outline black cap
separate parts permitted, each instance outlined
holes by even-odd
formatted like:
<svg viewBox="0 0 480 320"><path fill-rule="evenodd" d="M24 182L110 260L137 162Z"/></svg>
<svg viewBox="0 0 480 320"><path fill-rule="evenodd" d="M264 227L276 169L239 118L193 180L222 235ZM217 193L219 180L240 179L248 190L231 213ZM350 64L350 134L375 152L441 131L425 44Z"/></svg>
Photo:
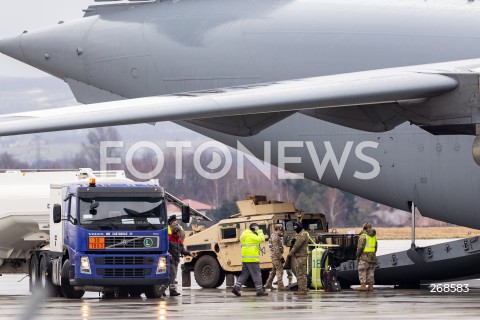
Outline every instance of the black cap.
<svg viewBox="0 0 480 320"><path fill-rule="evenodd" d="M169 217L168 220L168 224L171 224L172 222L177 220L176 215L173 215Z"/></svg>
<svg viewBox="0 0 480 320"><path fill-rule="evenodd" d="M259 228L259 225L258 224L254 222L255 223L250 224L249 228L253 231L255 228Z"/></svg>

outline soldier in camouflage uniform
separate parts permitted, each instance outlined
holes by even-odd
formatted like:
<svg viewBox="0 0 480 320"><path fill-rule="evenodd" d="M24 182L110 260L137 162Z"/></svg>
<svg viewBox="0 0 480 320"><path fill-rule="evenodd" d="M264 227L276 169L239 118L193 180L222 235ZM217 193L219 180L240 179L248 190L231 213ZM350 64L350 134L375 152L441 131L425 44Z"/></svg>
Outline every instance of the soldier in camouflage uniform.
<svg viewBox="0 0 480 320"><path fill-rule="evenodd" d="M272 261L272 265L273 267L265 284L265 288L273 290L275 289L272 285L273 280L275 276L277 276L278 290L281 291L288 291L288 289L284 286L283 281L283 264L285 263L285 259L283 257L284 248L283 245L283 225L275 225L274 232L270 238L269 241L270 256Z"/></svg>
<svg viewBox="0 0 480 320"><path fill-rule="evenodd" d="M308 232L303 229L302 225L298 222L294 222L293 227L296 233L295 238L295 242L288 255L294 257L296 261L296 266L295 270L298 283L298 291L294 294L303 295L308 294L307 281L307 265L308 251L309 237Z"/></svg>
<svg viewBox="0 0 480 320"><path fill-rule="evenodd" d="M372 229L372 225L369 223L365 223L363 226L363 230L360 234L357 250L358 271L360 283L360 287L356 290L363 291L373 291L374 279L374 273L377 260L376 255L377 248L376 231L375 229ZM368 285L368 288L365 286Z"/></svg>

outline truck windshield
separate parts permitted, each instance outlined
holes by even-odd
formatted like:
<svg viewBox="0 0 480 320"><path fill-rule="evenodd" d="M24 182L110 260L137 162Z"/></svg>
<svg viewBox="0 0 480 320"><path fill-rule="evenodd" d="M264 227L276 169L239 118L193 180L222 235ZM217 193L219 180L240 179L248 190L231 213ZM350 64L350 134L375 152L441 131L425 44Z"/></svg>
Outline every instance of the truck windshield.
<svg viewBox="0 0 480 320"><path fill-rule="evenodd" d="M166 204L164 198L117 198L100 197L98 198L80 199L79 204L79 210L78 214L81 225L90 230L145 230L162 229L166 227Z"/></svg>

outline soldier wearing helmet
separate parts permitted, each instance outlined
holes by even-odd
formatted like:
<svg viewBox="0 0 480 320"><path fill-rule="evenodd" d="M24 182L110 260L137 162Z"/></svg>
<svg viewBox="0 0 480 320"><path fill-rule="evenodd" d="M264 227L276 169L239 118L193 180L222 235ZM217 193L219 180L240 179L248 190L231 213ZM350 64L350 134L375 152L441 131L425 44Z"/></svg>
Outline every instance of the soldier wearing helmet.
<svg viewBox="0 0 480 320"><path fill-rule="evenodd" d="M363 226L363 230L360 234L357 250L358 271L360 283L360 287L356 290L363 291L373 291L374 279L374 272L377 260L376 255L377 247L376 230L371 227L373 226L369 223L365 223Z"/></svg>
<svg viewBox="0 0 480 320"><path fill-rule="evenodd" d="M284 286L283 281L283 264L285 263L285 259L283 257L284 248L283 245L283 235L284 229L282 224L278 224L274 226L274 232L270 238L269 241L270 256L272 261L272 266L273 266L265 285L265 288L273 290L276 289L272 286L273 280L277 275L278 291L288 291L288 289Z"/></svg>
<svg viewBox="0 0 480 320"><path fill-rule="evenodd" d="M291 256L295 257L296 263L296 275L298 283L298 290L295 294L301 295L305 295L308 293L307 282L307 266L308 250L308 246L310 239L308 232L304 230L302 224L299 222L293 222L293 228L296 233L295 238L295 242L288 255L290 258Z"/></svg>

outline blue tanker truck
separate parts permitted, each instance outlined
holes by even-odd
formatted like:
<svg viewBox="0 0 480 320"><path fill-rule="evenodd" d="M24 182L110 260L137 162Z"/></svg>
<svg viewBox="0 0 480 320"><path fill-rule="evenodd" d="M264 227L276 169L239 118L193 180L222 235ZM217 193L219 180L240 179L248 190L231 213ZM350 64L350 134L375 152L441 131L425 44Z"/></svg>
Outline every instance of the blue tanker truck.
<svg viewBox="0 0 480 320"><path fill-rule="evenodd" d="M15 234L5 238L5 246L13 248L9 251L18 253L0 257L0 273L17 273L28 272L30 279L30 291L36 291L49 296L63 296L67 298L80 299L86 291L102 292L105 296L139 296L144 293L147 298L158 298L162 296L169 281L169 266L167 216L167 200L172 197L156 182L135 182L126 178L123 171L94 172L88 168L75 171L51 172L28 172L14 171L2 173L2 183L12 194L1 199L4 210L1 221L7 235L10 229L16 229ZM187 204L176 203L182 210L182 219L187 222L190 218L190 210ZM17 193L31 190L35 196L29 201L22 201ZM47 189L48 195L40 189Z"/></svg>

